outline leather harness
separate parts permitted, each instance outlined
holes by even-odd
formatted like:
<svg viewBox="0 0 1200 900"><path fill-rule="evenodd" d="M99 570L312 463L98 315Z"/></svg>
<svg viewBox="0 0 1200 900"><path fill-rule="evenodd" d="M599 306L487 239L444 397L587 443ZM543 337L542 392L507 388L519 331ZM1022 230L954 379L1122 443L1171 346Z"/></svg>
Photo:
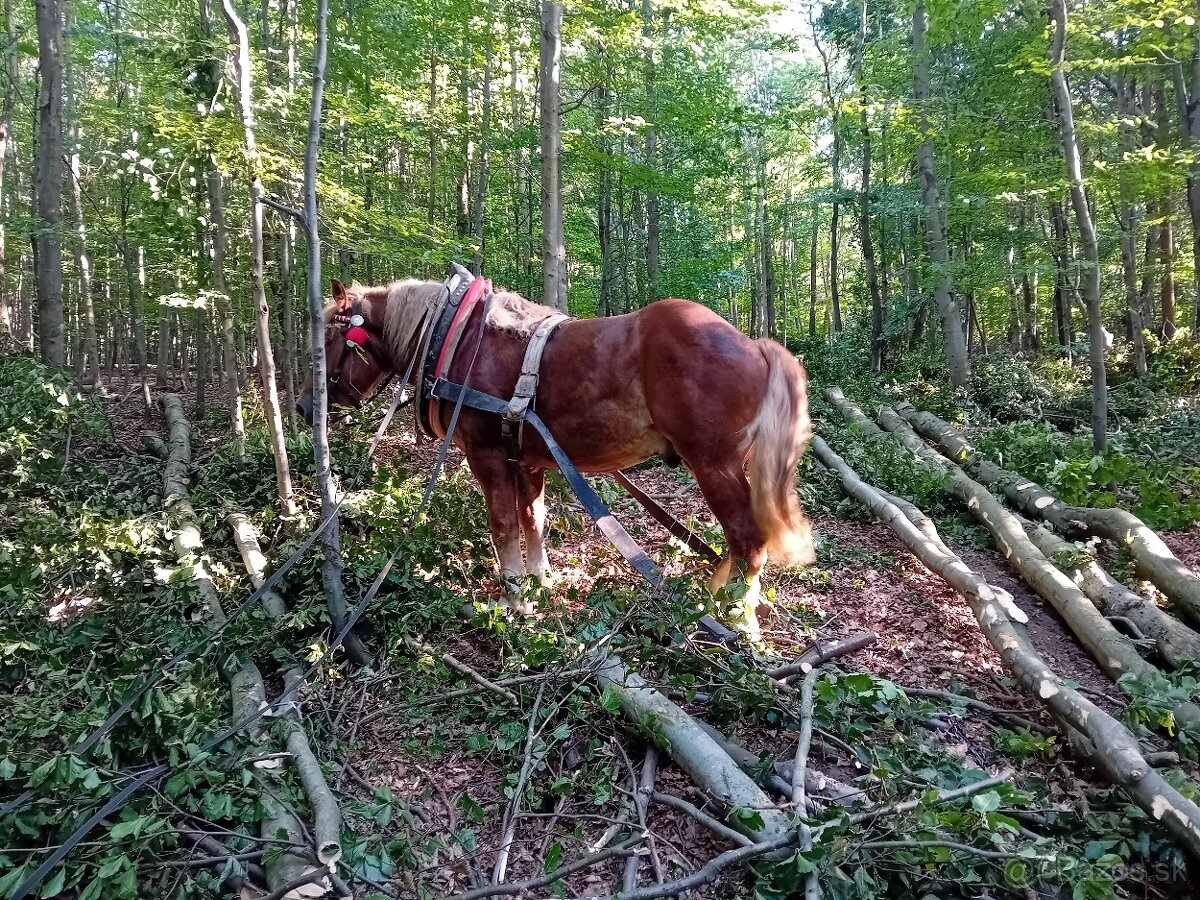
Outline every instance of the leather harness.
<svg viewBox="0 0 1200 900"><path fill-rule="evenodd" d="M434 394L434 385L441 379L447 378L468 320L477 304L487 302L493 293L490 280L476 277L460 265L452 264L451 274L445 283L446 298L435 316L434 324L422 349L424 361L420 371L417 387L417 413L419 426L430 437L436 436L434 428L434 410L438 399ZM519 456L527 413L534 407L539 380L540 367L545 348L555 329L571 317L556 312L540 322L530 337L524 353L521 372L512 396L501 419L501 430L509 451L508 462L515 467L519 465Z"/></svg>

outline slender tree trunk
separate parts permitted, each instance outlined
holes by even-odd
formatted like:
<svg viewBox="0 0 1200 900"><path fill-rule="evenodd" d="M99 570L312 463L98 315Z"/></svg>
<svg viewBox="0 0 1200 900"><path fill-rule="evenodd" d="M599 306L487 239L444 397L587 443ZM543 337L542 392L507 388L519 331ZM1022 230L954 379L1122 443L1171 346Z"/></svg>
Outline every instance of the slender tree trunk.
<svg viewBox="0 0 1200 900"><path fill-rule="evenodd" d="M1175 248L1173 215L1174 211L1170 197L1165 197L1160 200L1159 213L1161 220L1158 231L1158 260L1160 271L1160 307L1162 319L1162 336L1169 341L1176 334L1176 299L1173 272Z"/></svg>
<svg viewBox="0 0 1200 900"><path fill-rule="evenodd" d="M323 579L329 611L335 630L343 629L349 617L342 577L344 566L340 551L340 526L337 509L336 487L331 469L331 458L328 440L327 376L325 350L325 325L317 194L317 170L327 55L328 0L318 0L311 98L304 168L304 224L308 261L308 281L307 292L312 348L314 464L321 496L322 520L331 520L321 536L325 555ZM349 655L357 662L366 662L368 657L362 644L356 638L345 643Z"/></svg>
<svg viewBox="0 0 1200 900"><path fill-rule="evenodd" d="M60 366L66 365L62 276L61 219L61 195L63 168L62 65L61 53L62 17L59 0L35 0L39 54L40 88L38 98L38 132L39 138L36 174L37 215L38 219L36 240L37 264L38 332L40 357L47 365Z"/></svg>
<svg viewBox="0 0 1200 900"><path fill-rule="evenodd" d="M5 181L5 166L12 137L12 118L16 88L19 83L18 58L18 42L14 25L12 0L4 0L4 24L7 44L4 53L6 79L5 80L3 108L0 114L0 334L15 342L18 333L14 325L13 312L16 300L9 288L6 267L6 226L7 218L5 206L12 207L12 198L16 193L16 178L10 179L11 184Z"/></svg>
<svg viewBox="0 0 1200 900"><path fill-rule="evenodd" d="M1133 350L1135 373L1138 377L1147 373L1147 364L1143 334L1143 326L1138 309L1137 260L1137 234L1138 226L1133 179L1129 172L1123 170L1120 183L1121 207L1120 213L1122 270L1126 297L1126 313L1129 337ZM1131 121L1134 114L1132 95L1137 88L1122 78L1117 83L1118 102L1121 115L1120 131L1122 151L1127 158L1131 158L1136 150L1134 131Z"/></svg>
<svg viewBox="0 0 1200 900"><path fill-rule="evenodd" d="M653 178L658 164L658 134L656 126L657 108L656 83L656 72L653 47L653 13L652 0L642 0L642 7L646 99L650 124L645 137L645 156L644 163ZM660 298L660 208L659 195L651 183L646 192L646 265L648 300L651 302Z"/></svg>
<svg viewBox="0 0 1200 900"><path fill-rule="evenodd" d="M487 21L485 27L485 63L482 88L482 107L479 140L479 155L473 213L473 231L477 247L471 270L477 275L482 273L484 258L484 216L489 176L490 133L492 110L492 77L494 53L493 31L495 23L495 0L489 0L487 10Z"/></svg>
<svg viewBox="0 0 1200 900"><path fill-rule="evenodd" d="M1024 199L1020 204L1018 223L1018 256L1020 268L1025 330L1024 343L1027 348L1034 351L1041 351L1041 339L1037 303L1037 272L1031 268L1027 255L1028 237L1027 232L1029 209L1029 199Z"/></svg>
<svg viewBox="0 0 1200 900"><path fill-rule="evenodd" d="M294 516L296 512L275 375L275 363L270 331L270 312L264 284L263 187L257 170L260 163L255 134L254 107L251 77L252 73L248 31L231 0L222 0L231 43L236 47L235 66L247 161L250 171L250 206L251 288L256 311L256 328L259 372L263 397L263 408L271 443L281 512L286 517Z"/></svg>
<svg viewBox="0 0 1200 900"><path fill-rule="evenodd" d="M236 345L236 332L234 314L225 279L225 258L228 245L228 235L224 207L223 181L215 160L210 158L208 162L207 184L212 246L212 284L217 317L220 324L222 351L221 373L224 382L227 407L230 417L235 457L240 462L245 461L245 431Z"/></svg>
<svg viewBox="0 0 1200 900"><path fill-rule="evenodd" d="M867 104L862 69L866 38L868 9L867 0L862 0L860 7L860 27L857 52L857 76L860 84L861 106L862 172L860 191L860 239L871 306L871 364L873 373L881 373L883 368L883 307L876 268L875 254L871 231L870 195L872 170L871 145Z"/></svg>
<svg viewBox="0 0 1200 900"><path fill-rule="evenodd" d="M163 309L160 315L157 342L157 360L155 376L155 387L164 391L168 385L168 377L170 365L171 317L169 310Z"/></svg>
<svg viewBox="0 0 1200 900"><path fill-rule="evenodd" d="M63 55L65 64L64 99L70 121L70 143L67 174L71 189L72 211L75 223L74 257L79 276L80 303L84 326L82 364L79 368L84 386L95 387L99 380L99 364L92 279L91 261L87 250L87 230L83 210L81 180L82 176L80 155L81 137L81 117L75 103L74 77L70 40L70 13L68 13L68 27L63 36Z"/></svg>
<svg viewBox="0 0 1200 900"><path fill-rule="evenodd" d="M816 334L818 297L817 284L818 259L819 205L814 203L812 209L812 218L810 238L809 271L809 301L808 334L813 338Z"/></svg>
<svg viewBox="0 0 1200 900"><path fill-rule="evenodd" d="M431 50L429 68L428 126L430 130L428 153L429 175L429 184L427 210L427 222L432 225L436 223L437 146L438 124L436 119L437 109L438 64L436 50Z"/></svg>
<svg viewBox="0 0 1200 900"><path fill-rule="evenodd" d="M612 174L610 166L611 140L605 130L605 121L609 114L610 96L608 80L611 76L606 63L605 79L597 93L597 130L600 136L601 161L597 225L599 246L601 258L601 275L597 306L597 317L610 316L614 309L613 286L614 277L612 251Z"/></svg>
<svg viewBox="0 0 1200 900"><path fill-rule="evenodd" d="M296 426L295 417L297 356L298 352L295 330L295 312L293 306L294 285L295 281L293 267L295 240L295 224L290 216L279 236L279 287L282 309L283 363L285 391L285 408L289 430L294 432Z"/></svg>
<svg viewBox="0 0 1200 900"><path fill-rule="evenodd" d="M204 287L212 282L209 270L209 242L202 224L198 220L194 235L199 248L196 283L199 290L194 316L194 326L196 334L195 370L196 380L194 397L196 418L200 418L204 414L206 403L206 393L210 368L208 332L209 328L208 297L204 296ZM197 192L202 203L205 196L198 187Z"/></svg>
<svg viewBox="0 0 1200 900"><path fill-rule="evenodd" d="M1172 74L1179 113L1181 130L1191 149L1191 157L1187 172L1187 200L1191 222L1193 259L1194 313L1191 340L1200 340L1200 27L1192 25L1192 48L1190 90L1185 84L1182 64L1172 65ZM1200 0L1196 1L1194 9L1196 17L1200 19Z"/></svg>
<svg viewBox="0 0 1200 900"><path fill-rule="evenodd" d="M1069 358L1073 337L1072 312L1068 238L1066 217L1063 205L1060 201L1051 201L1049 208L1052 233L1051 244L1056 267L1056 276L1053 314L1055 330L1059 344L1067 349Z"/></svg>
<svg viewBox="0 0 1200 900"><path fill-rule="evenodd" d="M542 184L541 189L543 241L543 303L564 312L568 312L563 207L561 184L561 126L560 71L562 5L554 0L542 0L541 9L539 86L541 121L540 127Z"/></svg>
<svg viewBox="0 0 1200 900"><path fill-rule="evenodd" d="M1107 445L1107 392L1105 363L1107 335L1102 322L1099 256L1095 229L1086 197L1074 120L1072 104L1064 68L1067 17L1066 0L1051 0L1051 15L1054 27L1050 50L1051 84L1055 99L1064 155L1070 181L1070 192L1084 257L1087 266L1083 274L1085 303L1088 317L1089 351L1093 399L1092 420L1093 448L1097 454L1103 452Z"/></svg>
<svg viewBox="0 0 1200 900"><path fill-rule="evenodd" d="M914 97L920 109L918 123L921 141L917 151L917 166L921 185L931 259L936 270L935 302L942 322L951 384L958 389L970 387L971 372L960 312L954 294L945 226L927 112L930 96L930 63L926 35L928 25L924 0L917 0L914 16L913 35L913 51L916 58Z"/></svg>

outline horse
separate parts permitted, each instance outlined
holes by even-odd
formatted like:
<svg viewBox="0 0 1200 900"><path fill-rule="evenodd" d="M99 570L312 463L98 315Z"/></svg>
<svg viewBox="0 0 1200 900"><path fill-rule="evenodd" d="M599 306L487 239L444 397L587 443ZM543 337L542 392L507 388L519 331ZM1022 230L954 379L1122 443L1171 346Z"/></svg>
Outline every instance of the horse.
<svg viewBox="0 0 1200 900"><path fill-rule="evenodd" d="M781 346L770 339L753 340L706 306L682 299L661 299L627 315L563 321L545 343L536 390L536 411L573 464L584 473L610 473L641 463L656 454L691 471L708 506L723 528L728 552L717 566L709 585L714 593L735 577L744 577L747 587L734 618L740 628L756 637L760 574L768 558L784 564L804 566L814 563L812 532L796 494L797 464L811 435L805 368ZM412 369L427 342L426 325L442 309L448 290L441 282L408 279L374 287L332 281L332 300L325 308L329 406L359 408L393 375ZM523 428L517 448L498 415L464 407L452 437L484 493L492 543L510 606L516 604L527 575L545 584L550 574L544 539L544 477L556 464L540 434ZM507 291L497 291L470 311L445 378L505 400L513 395L531 334L556 311ZM427 401L429 427L438 438L445 436L455 404L442 400ZM304 382L296 409L311 425L313 409L312 374Z"/></svg>

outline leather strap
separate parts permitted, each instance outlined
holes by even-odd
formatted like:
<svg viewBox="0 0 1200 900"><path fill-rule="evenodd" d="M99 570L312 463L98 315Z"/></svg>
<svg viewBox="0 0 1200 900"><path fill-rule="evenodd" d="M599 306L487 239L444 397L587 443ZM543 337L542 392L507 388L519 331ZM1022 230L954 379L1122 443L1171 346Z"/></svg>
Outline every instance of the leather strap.
<svg viewBox="0 0 1200 900"><path fill-rule="evenodd" d="M704 539L693 532L633 483L623 471L619 470L612 474L614 478L629 494L633 496L648 514L694 552L712 562L719 562L721 557Z"/></svg>
<svg viewBox="0 0 1200 900"><path fill-rule="evenodd" d="M538 387L540 366L545 347L554 330L561 324L569 319L567 315L559 313L549 316L538 325L528 342L522 364L522 369L515 388L513 396L509 402L508 417L515 419L523 418L532 404Z"/></svg>

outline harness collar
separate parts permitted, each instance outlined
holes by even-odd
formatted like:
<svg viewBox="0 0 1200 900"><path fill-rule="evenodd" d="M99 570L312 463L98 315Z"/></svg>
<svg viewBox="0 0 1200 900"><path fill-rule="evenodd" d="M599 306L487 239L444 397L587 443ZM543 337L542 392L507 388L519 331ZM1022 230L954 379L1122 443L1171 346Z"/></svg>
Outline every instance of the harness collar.
<svg viewBox="0 0 1200 900"><path fill-rule="evenodd" d="M427 435L434 436L433 417L437 399L432 396L433 386L437 379L446 375L452 363L457 343L474 308L479 302L492 294L491 280L474 277L468 270L452 262L450 274L445 283L446 297L428 328L428 337L422 350L423 358L419 371L416 392L417 396L416 415L419 426Z"/></svg>

